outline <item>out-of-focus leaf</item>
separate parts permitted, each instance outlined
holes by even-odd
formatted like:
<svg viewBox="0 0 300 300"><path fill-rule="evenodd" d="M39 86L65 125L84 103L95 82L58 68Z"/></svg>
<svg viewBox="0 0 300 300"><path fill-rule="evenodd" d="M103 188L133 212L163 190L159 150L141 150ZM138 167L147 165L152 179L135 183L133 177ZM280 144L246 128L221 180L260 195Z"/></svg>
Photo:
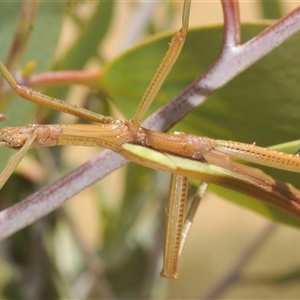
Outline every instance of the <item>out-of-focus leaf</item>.
<svg viewBox="0 0 300 300"><path fill-rule="evenodd" d="M37 71L48 70L51 64L56 47L61 27L63 2L59 2L54 5L48 2L40 3L36 19L31 36L25 51L23 62L24 63L30 60L34 60L37 61ZM4 62L10 48L16 25L18 21L20 6L9 2L4 2L0 4L1 12L6 11L7 15L9 12L9 21L7 24L5 18L0 20L6 24L0 25L1 31L0 47L1 49L0 58ZM6 113L10 121L5 124L22 125L28 123L31 117L36 110L36 106L23 100L16 100L10 107Z"/></svg>
<svg viewBox="0 0 300 300"><path fill-rule="evenodd" d="M294 282L299 282L300 280L300 268L298 268L296 269L281 275L275 277L272 281L275 284L284 284Z"/></svg>
<svg viewBox="0 0 300 300"><path fill-rule="evenodd" d="M260 0L259 3L261 10L262 17L265 19L277 19L281 18L283 14L282 11L282 5L281 1L277 0L268 1L262 0Z"/></svg>
<svg viewBox="0 0 300 300"><path fill-rule="evenodd" d="M8 2L1 2L0 5L0 35L1 39L0 40L0 44L1 48L0 55L1 60L5 59L5 57L7 57L9 50L11 44L13 40L15 31L17 26L18 19L21 7L22 2L14 2L16 3Z"/></svg>
<svg viewBox="0 0 300 300"><path fill-rule="evenodd" d="M49 70L50 66L52 62L57 43L59 37L62 20L63 1L60 1L55 3L47 2L40 3L32 33L25 51L23 61L24 65L28 60L37 60L37 71L45 70ZM0 19L0 60L5 61L10 49L19 15L20 11L20 3L12 2L0 2L0 9L1 14ZM22 99L15 97L8 109L5 112L1 111L1 113L5 113L9 120L2 124L4 125L15 125L13 126L23 125L29 123L37 108L37 106ZM7 159L7 153L12 151L5 149L1 149L1 160L0 164L1 170Z"/></svg>
<svg viewBox="0 0 300 300"><path fill-rule="evenodd" d="M76 69L82 69L86 62L93 56L97 55L98 46L105 36L107 32L110 27L112 16L113 16L114 2L113 0L109 1L99 1L93 16L87 25L87 27L83 29L81 35L73 46L64 57L56 64L55 68L63 70Z"/></svg>

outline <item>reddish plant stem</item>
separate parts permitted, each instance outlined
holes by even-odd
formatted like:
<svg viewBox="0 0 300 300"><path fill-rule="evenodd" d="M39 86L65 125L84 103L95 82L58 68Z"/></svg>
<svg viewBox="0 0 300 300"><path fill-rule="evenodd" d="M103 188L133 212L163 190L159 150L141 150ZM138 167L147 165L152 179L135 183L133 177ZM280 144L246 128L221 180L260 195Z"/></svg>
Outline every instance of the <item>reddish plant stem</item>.
<svg viewBox="0 0 300 300"><path fill-rule="evenodd" d="M224 20L224 33L223 48L231 48L239 44L240 44L241 35L240 20L239 9L239 5L238 1L234 0L229 1L227 0L221 0L223 10Z"/></svg>
<svg viewBox="0 0 300 300"><path fill-rule="evenodd" d="M25 79L18 79L18 84L27 86L32 87L43 86L41 85L51 86L75 84L82 84L91 86L92 85L96 85L95 83L100 75L100 71L82 71L72 70L70 71L60 71L46 72L32 75Z"/></svg>

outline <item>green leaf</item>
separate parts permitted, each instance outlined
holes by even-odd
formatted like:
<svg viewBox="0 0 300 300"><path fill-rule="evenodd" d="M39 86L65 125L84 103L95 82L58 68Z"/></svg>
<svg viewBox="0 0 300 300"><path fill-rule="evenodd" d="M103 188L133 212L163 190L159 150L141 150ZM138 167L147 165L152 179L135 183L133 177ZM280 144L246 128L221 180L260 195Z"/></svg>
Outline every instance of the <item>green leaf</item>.
<svg viewBox="0 0 300 300"><path fill-rule="evenodd" d="M295 268L283 274L275 276L272 278L271 279L271 283L276 284L285 284L295 282L299 282L300 278L300 270L299 268Z"/></svg>
<svg viewBox="0 0 300 300"><path fill-rule="evenodd" d="M282 9L282 4L280 0L271 0L273 1L260 0L259 3L261 11L261 13L264 19L278 19L282 17L283 16Z"/></svg>
<svg viewBox="0 0 300 300"><path fill-rule="evenodd" d="M30 60L37 60L37 66L36 71L49 70L53 59L59 36L62 22L63 2L59 1L54 4L50 2L43 1L39 6L36 18L31 35L25 50L24 57L22 61L24 65ZM5 62L9 52L19 18L21 3L11 2L0 2L0 59ZM10 125L17 126L26 124L32 122L32 118L38 108L37 106L18 97L14 97L14 100L5 112L4 112L8 119L9 120L2 124L6 126ZM0 158L1 156L1 170L6 162L9 154L12 151L8 149L1 149Z"/></svg>
<svg viewBox="0 0 300 300"><path fill-rule="evenodd" d="M36 72L44 71L49 69L52 62L60 33L62 18L63 1L62 3L61 1L54 4L49 2L44 2L40 3L36 18L29 41L26 47L22 63L25 64L30 60L35 60L37 63ZM3 12L9 13L9 21L6 23L5 19L0 18L0 46L1 50L0 55L0 59L5 62L13 39L16 26L19 20L20 6L19 4L8 2L1 2L0 7L0 11ZM5 124L23 125L29 122L36 110L37 106L21 99L19 99L12 105L6 113L10 120L10 122Z"/></svg>
<svg viewBox="0 0 300 300"><path fill-rule="evenodd" d="M65 70L74 69L82 69L90 57L97 56L98 47L101 42L104 38L109 28L110 28L113 15L114 1L99 1L95 10L95 12L84 29L82 30L81 34L73 46L64 57L56 64L55 69Z"/></svg>
<svg viewBox="0 0 300 300"><path fill-rule="evenodd" d="M298 123L300 107L300 88L298 83L300 79L300 61L296 59L300 40L300 35L298 34L238 76L223 88L212 95L208 101L177 124L175 128L186 132L218 139L234 140L249 143L256 143L261 146L273 145L299 139L299 127ZM151 39L119 57L105 68L98 84L112 99L127 118L132 117L146 87L168 47L169 35L164 35ZM190 29L184 49L151 108L151 112L155 111L203 73L214 61L218 56L221 46L223 29L218 27ZM299 226L300 222L275 209L237 193L226 191L218 187L214 191L237 203L278 221ZM299 175L294 173L262 168L277 179L291 183L299 188ZM266 28L266 25L242 25L243 39L245 42Z"/></svg>

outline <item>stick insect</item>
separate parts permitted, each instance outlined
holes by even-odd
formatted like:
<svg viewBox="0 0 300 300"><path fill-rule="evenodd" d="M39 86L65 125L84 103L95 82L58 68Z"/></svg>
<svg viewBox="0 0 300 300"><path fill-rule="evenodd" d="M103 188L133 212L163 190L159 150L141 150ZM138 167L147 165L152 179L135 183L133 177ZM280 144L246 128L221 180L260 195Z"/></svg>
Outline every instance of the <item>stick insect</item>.
<svg viewBox="0 0 300 300"><path fill-rule="evenodd" d="M131 120L125 121L116 120L84 109L75 107L59 100L40 94L25 86L19 86L1 62L0 71L15 92L24 98L35 103L68 113L100 124L52 125L31 125L20 127L5 127L0 131L1 145L19 150L5 168L0 175L0 188L3 186L26 153L32 148L61 145L76 145L108 148L118 153L132 161L150 168L167 171L173 173L170 189L170 195L167 214L166 229L166 240L164 250L164 264L161 276L168 278L178 278L178 259L187 234L189 225L195 213L194 205L184 222L187 188L187 178L191 177L226 187L251 196L276 206L299 218L300 214L300 192L289 184L281 184L259 170L240 164L230 159L233 157L264 165L291 171L299 172L300 155L292 155L238 142L215 140L204 137L199 137L181 132L169 133L156 132L141 126L141 120L151 104L169 71L179 55L187 33L190 5L190 1L186 0L183 11L183 24L181 29L174 35L167 53L154 77L146 91L135 114Z"/></svg>

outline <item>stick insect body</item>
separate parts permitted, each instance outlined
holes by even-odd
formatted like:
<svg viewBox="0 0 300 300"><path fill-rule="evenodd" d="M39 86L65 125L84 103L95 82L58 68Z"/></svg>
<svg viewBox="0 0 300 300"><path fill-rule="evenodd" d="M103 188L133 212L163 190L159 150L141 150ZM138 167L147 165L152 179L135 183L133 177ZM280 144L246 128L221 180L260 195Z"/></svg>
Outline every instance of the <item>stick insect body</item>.
<svg viewBox="0 0 300 300"><path fill-rule="evenodd" d="M101 124L47 125L29 125L21 127L6 127L0 130L0 146L10 147L19 150L0 175L0 188L3 186L29 149L40 147L62 145L76 145L108 148L122 155L132 161L150 168L171 172L173 175L170 187L170 196L167 213L166 230L166 240L164 250L164 266L161 275L168 278L178 278L178 259L188 231L188 226L194 215L194 211L185 218L185 211L187 192L187 177L191 177L226 187L251 196L276 206L299 218L300 214L300 191L288 184L283 184L275 180L261 171L238 163L230 158L234 157L264 165L296 172L300 172L300 157L255 146L229 141L215 140L181 132L169 133L156 132L141 126L141 120L153 100L179 54L183 45L187 33L190 1L186 0L183 12L183 25L173 38L167 53L149 86L132 120L126 121L115 120L84 109L75 107L64 102L36 92L27 87L19 86L0 61L0 71L17 94L30 101L74 115Z"/></svg>

